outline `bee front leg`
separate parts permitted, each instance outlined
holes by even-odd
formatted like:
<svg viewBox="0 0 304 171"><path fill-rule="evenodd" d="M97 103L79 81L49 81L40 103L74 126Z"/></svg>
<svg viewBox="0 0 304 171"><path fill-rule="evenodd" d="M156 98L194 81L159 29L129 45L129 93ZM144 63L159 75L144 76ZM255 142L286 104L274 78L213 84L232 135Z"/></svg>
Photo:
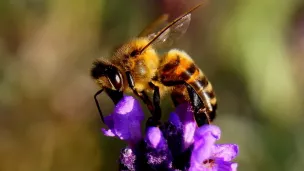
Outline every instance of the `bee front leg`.
<svg viewBox="0 0 304 171"><path fill-rule="evenodd" d="M94 96L94 98L98 111L100 116L103 123L105 123L104 120L103 114L100 107L97 97L98 95L102 93L103 89L102 89L98 91L97 91Z"/></svg>
<svg viewBox="0 0 304 171"><path fill-rule="evenodd" d="M122 92L109 89L106 89L105 90L108 95L112 100L115 105L123 98L123 94ZM97 96L102 93L102 92L104 89L100 89L102 90L97 91L94 96L94 98L99 114L103 123L105 124L104 119L104 117L98 101Z"/></svg>
<svg viewBox="0 0 304 171"><path fill-rule="evenodd" d="M115 105L123 98L123 92L115 90L109 89L108 88L104 90L106 91L106 92L111 99Z"/></svg>

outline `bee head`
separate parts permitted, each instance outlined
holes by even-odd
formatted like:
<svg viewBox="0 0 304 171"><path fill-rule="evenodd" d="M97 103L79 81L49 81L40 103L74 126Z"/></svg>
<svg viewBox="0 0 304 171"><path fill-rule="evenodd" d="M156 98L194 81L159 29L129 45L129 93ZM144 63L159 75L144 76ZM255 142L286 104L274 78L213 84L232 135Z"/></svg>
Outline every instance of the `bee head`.
<svg viewBox="0 0 304 171"><path fill-rule="evenodd" d="M122 91L123 87L122 77L121 73L117 67L113 65L108 62L100 60L98 60L93 63L93 66L91 70L91 75L97 82L99 84L103 87L105 87L113 90Z"/></svg>

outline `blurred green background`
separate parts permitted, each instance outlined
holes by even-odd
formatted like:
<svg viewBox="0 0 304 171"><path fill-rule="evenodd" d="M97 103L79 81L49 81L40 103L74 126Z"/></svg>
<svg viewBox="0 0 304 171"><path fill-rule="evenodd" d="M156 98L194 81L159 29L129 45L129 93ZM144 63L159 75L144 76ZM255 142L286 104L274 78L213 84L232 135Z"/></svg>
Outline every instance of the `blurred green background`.
<svg viewBox="0 0 304 171"><path fill-rule="evenodd" d="M120 149L126 145L117 139L104 137L100 132L101 124L92 96L99 88L91 79L89 73L92 61L99 57L110 57L114 47L135 36L150 22L162 13L168 13L173 17L182 13L199 2L198 0L135 0L131 1L115 0L76 0L72 1L52 0L0 0L0 171L84 171L117 170L117 160ZM301 171L304 166L304 115L303 111L304 59L304 2L300 0L279 1L275 0L209 0L208 4L195 11L188 32L173 46L183 49L190 54L212 82L219 101L218 117L215 122L222 130L221 142L232 142L240 145L240 154L237 160L240 170L252 171L257 170L276 170ZM100 99L105 113L110 113L113 107L109 98L104 95ZM173 106L167 97L161 103L167 116L172 109L165 106Z"/></svg>

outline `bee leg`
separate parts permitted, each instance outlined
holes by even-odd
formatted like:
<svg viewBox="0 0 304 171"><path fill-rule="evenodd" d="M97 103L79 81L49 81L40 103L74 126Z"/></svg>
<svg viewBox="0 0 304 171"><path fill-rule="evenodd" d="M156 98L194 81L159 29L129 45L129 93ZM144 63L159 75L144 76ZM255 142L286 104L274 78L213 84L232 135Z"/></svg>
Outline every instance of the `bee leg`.
<svg viewBox="0 0 304 171"><path fill-rule="evenodd" d="M193 107L194 105L194 110L198 110L196 111L194 111L194 116L199 127L200 126L207 122L205 122L205 120L209 121L206 123L210 124L211 123L210 116L209 118L210 113L209 110L205 110L207 109L206 106L208 107L208 103L203 101L207 99L201 99L197 94L197 93L190 85L183 81L166 81L162 80L161 82L166 86L171 86L184 85L187 87L189 96L192 104ZM195 109L195 108L199 108L200 109ZM203 122L199 121L202 120L203 120ZM209 105L210 107L210 104Z"/></svg>
<svg viewBox="0 0 304 171"><path fill-rule="evenodd" d="M130 72L128 70L126 73L127 79L129 86L132 90L134 94L141 98L143 101L147 106L149 110L152 115L153 116L155 112L154 112L155 110L153 105L147 94L144 92L138 92L135 88L135 84L132 76Z"/></svg>
<svg viewBox="0 0 304 171"><path fill-rule="evenodd" d="M123 92L109 89L108 88L104 90L106 91L106 92L111 99L115 105L123 98Z"/></svg>
<svg viewBox="0 0 304 171"><path fill-rule="evenodd" d="M99 101L98 103L97 96L104 90L102 89L98 91L97 91L94 96L94 98L98 111L100 116L103 123L105 123L104 120L104 118L102 112L100 108Z"/></svg>
<svg viewBox="0 0 304 171"><path fill-rule="evenodd" d="M148 127L156 127L161 125L161 120L160 122L161 116L161 111L160 107L159 103L160 105L159 91L158 87L155 87L155 89L157 89L155 93L154 91L153 98L153 102L154 106L153 107L153 111L150 111L152 115L152 116L148 118L146 125ZM149 98L145 91L143 91L142 93L148 100ZM154 105L157 104L159 105Z"/></svg>
<svg viewBox="0 0 304 171"><path fill-rule="evenodd" d="M115 105L122 99L123 95L123 93L118 91L116 91L109 89L105 89L105 90L108 95L112 100ZM103 123L105 123L104 121L104 117L99 104L97 97L103 90L102 88L101 90L97 91L94 96L94 98L99 114Z"/></svg>
<svg viewBox="0 0 304 171"><path fill-rule="evenodd" d="M205 110L201 110L204 109L204 105L201 101L199 97L195 91L190 85L186 84L187 89L191 102L194 112L194 116L197 124L198 126L199 127L205 124L209 124L210 122L210 120Z"/></svg>
<svg viewBox="0 0 304 171"><path fill-rule="evenodd" d="M153 94L153 103L155 110L155 112L153 116L154 118L154 120L159 121L160 121L161 117L161 113L160 100L160 96L159 87L155 85L151 82L149 82L150 87L154 89Z"/></svg>
<svg viewBox="0 0 304 171"><path fill-rule="evenodd" d="M159 87L155 86L154 89L153 98L153 102L155 109L155 114L156 116L154 117L158 119L156 120L160 120L161 118L161 113L160 100L160 96Z"/></svg>

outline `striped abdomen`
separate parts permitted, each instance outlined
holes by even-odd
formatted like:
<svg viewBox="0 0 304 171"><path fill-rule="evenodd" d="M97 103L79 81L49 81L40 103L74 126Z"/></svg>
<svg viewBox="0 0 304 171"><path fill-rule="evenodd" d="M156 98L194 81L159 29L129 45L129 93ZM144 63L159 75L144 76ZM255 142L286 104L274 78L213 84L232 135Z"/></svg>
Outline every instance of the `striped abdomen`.
<svg viewBox="0 0 304 171"><path fill-rule="evenodd" d="M215 95L211 84L201 70L197 67L192 59L185 52L177 50L170 50L166 56L162 59L160 67L158 71L159 72L157 76L162 83L167 86L174 86L171 96L176 106L183 101L189 101L191 97L188 90L187 85L190 86L190 90L192 88L198 96L203 104L203 106L200 106L205 113L209 116L211 122L215 117L215 111L217 107L217 103Z"/></svg>

